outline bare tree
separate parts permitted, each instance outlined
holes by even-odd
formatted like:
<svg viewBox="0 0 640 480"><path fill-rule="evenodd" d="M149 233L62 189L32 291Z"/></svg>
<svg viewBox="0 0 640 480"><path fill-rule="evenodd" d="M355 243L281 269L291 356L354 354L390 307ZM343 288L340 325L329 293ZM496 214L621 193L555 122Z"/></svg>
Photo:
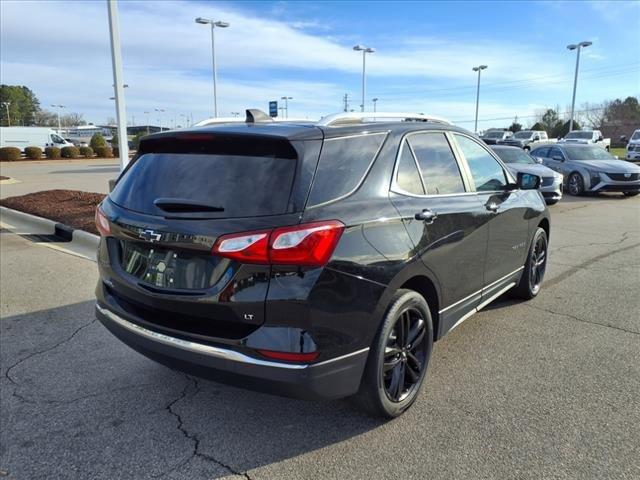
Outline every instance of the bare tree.
<svg viewBox="0 0 640 480"><path fill-rule="evenodd" d="M54 113L47 110L37 110L34 115L34 122L36 126L57 127L57 115Z"/></svg>
<svg viewBox="0 0 640 480"><path fill-rule="evenodd" d="M598 104L586 102L581 105L580 110L577 116L580 122L585 126L589 126L595 129L600 129L603 125L605 120L607 108L607 102L603 102L602 104Z"/></svg>
<svg viewBox="0 0 640 480"><path fill-rule="evenodd" d="M82 125L86 125L87 122L83 119L83 115L76 112L72 112L61 116L61 125L64 127L70 127Z"/></svg>

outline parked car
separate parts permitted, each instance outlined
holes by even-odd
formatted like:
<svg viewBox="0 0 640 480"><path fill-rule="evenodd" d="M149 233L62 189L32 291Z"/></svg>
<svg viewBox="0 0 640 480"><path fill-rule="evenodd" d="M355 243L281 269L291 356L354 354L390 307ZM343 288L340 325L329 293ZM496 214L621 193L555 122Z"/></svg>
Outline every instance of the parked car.
<svg viewBox="0 0 640 480"><path fill-rule="evenodd" d="M524 130L515 133L513 136L504 140L499 140L496 144L502 145L515 146L527 150L529 150L543 143L556 142L552 139L549 139L547 133L542 130Z"/></svg>
<svg viewBox="0 0 640 480"><path fill-rule="evenodd" d="M550 215L538 190L540 177L523 172L514 176L491 150L467 131L426 115L376 113L377 123L370 114L344 113L326 117L314 125L272 122L263 112L248 111L246 124L229 124L163 132L143 138L137 155L120 176L113 190L97 209L96 223L101 235L98 255L97 318L118 338L141 353L172 368L250 388L305 398L335 398L353 396L365 409L388 418L402 414L414 401L424 380L434 342L506 291L526 300L538 295L546 268Z"/></svg>
<svg viewBox="0 0 640 480"><path fill-rule="evenodd" d="M620 192L627 196L634 196L640 194L640 166L618 159L599 147L592 145L580 145L556 144L535 149L531 152L532 156L542 159L543 164L556 171L563 174L565 181L565 187L571 195L581 195L585 193Z"/></svg>
<svg viewBox="0 0 640 480"><path fill-rule="evenodd" d="M598 130L581 130L579 131L574 131L570 132L563 138L558 141L558 143L575 144L591 144L599 146L607 151L610 151L611 138L603 138L602 133Z"/></svg>
<svg viewBox="0 0 640 480"><path fill-rule="evenodd" d="M628 143L626 149L626 159L635 162L640 160L640 129L635 130Z"/></svg>
<svg viewBox="0 0 640 480"><path fill-rule="evenodd" d="M508 130L487 130L480 138L488 145L494 145L500 140L504 140L512 136L514 134Z"/></svg>
<svg viewBox="0 0 640 480"><path fill-rule="evenodd" d="M500 158L511 172L515 175L519 172L530 173L541 177L541 183L540 190L548 206L555 204L562 198L563 184L563 175L543 165L528 153L521 148L501 145L494 145L491 148Z"/></svg>
<svg viewBox="0 0 640 480"><path fill-rule="evenodd" d="M39 147L43 149L47 147L56 147L61 148L67 146L73 146L73 144L67 141L51 129L44 127L0 127L0 147L17 147L24 152L25 147L34 146Z"/></svg>

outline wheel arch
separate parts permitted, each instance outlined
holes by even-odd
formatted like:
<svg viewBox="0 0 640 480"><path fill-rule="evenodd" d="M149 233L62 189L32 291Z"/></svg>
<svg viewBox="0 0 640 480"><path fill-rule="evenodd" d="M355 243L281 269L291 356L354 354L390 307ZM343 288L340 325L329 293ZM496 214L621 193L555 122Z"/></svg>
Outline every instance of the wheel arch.
<svg viewBox="0 0 640 480"><path fill-rule="evenodd" d="M549 240L550 236L550 223L548 218L542 218L538 224L538 228L542 228L545 230L547 237L547 241Z"/></svg>
<svg viewBox="0 0 640 480"><path fill-rule="evenodd" d="M432 317L434 341L436 341L439 337L439 325L440 323L439 308L440 303L439 298L438 291L433 281L426 276L422 275L417 275L404 282L400 287L402 289L407 289L415 291L424 297L427 302Z"/></svg>

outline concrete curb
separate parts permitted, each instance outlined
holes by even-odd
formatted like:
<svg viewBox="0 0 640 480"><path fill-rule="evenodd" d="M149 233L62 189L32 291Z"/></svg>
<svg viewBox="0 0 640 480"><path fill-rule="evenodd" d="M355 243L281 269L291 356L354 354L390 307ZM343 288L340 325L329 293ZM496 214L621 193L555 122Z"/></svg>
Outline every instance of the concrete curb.
<svg viewBox="0 0 640 480"><path fill-rule="evenodd" d="M22 235L33 235L47 237L55 237L58 241L52 241L52 243L64 243L64 249L81 256L95 261L99 240L99 236L80 230L73 228L58 222L15 210L0 206L0 222L15 234Z"/></svg>

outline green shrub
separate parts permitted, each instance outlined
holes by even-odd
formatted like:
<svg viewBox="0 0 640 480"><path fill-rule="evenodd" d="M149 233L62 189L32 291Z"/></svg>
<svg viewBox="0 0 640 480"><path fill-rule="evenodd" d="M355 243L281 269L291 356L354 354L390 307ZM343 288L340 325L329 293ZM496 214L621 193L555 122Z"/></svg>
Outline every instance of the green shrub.
<svg viewBox="0 0 640 480"><path fill-rule="evenodd" d="M66 146L61 149L61 154L63 158L70 158L74 159L79 157L80 153L78 147L72 146Z"/></svg>
<svg viewBox="0 0 640 480"><path fill-rule="evenodd" d="M106 146L101 146L94 149L97 156L97 157L104 158L112 158L113 156L113 152L111 148Z"/></svg>
<svg viewBox="0 0 640 480"><path fill-rule="evenodd" d="M97 152L97 148L100 147L106 147L107 143L102 134L98 133L95 133L92 137L90 141L90 146L93 150Z"/></svg>
<svg viewBox="0 0 640 480"><path fill-rule="evenodd" d="M92 148L88 146L83 146L79 148L79 151L82 156L86 158L91 158L94 156L94 152Z"/></svg>
<svg viewBox="0 0 640 480"><path fill-rule="evenodd" d="M21 150L16 147L4 147L0 149L0 160L5 161L18 161L22 159Z"/></svg>
<svg viewBox="0 0 640 480"><path fill-rule="evenodd" d="M45 148L45 154L46 158L51 159L60 159L61 157L61 152L60 148L56 147L49 147Z"/></svg>
<svg viewBox="0 0 640 480"><path fill-rule="evenodd" d="M112 148L112 150L113 156L118 157L119 157L119 148L120 147L116 146Z"/></svg>
<svg viewBox="0 0 640 480"><path fill-rule="evenodd" d="M42 149L38 147L34 146L25 147L24 151L26 158L30 159L35 160L41 159L42 155Z"/></svg>

